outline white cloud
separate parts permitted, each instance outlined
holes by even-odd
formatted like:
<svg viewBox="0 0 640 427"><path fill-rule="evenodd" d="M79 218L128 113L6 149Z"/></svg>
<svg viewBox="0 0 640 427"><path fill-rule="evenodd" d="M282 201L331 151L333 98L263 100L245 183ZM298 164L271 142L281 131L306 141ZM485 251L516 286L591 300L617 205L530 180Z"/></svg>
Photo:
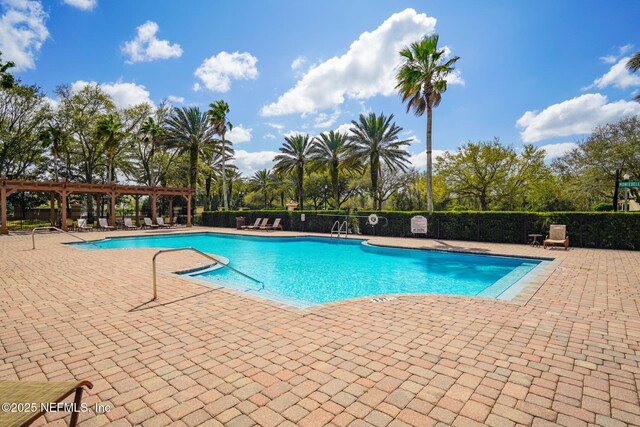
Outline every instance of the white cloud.
<svg viewBox="0 0 640 427"><path fill-rule="evenodd" d="M235 143L241 143L246 142L251 140L252 136L252 128L244 128L241 124L233 127L231 131L226 134L225 139L226 139Z"/></svg>
<svg viewBox="0 0 640 427"><path fill-rule="evenodd" d="M336 128L335 131L341 133L345 133L349 135L351 135L350 129L353 127L352 123L343 123Z"/></svg>
<svg viewBox="0 0 640 427"><path fill-rule="evenodd" d="M72 6L85 11L91 10L96 7L97 3L97 0L63 0L65 4Z"/></svg>
<svg viewBox="0 0 640 427"><path fill-rule="evenodd" d="M171 95L169 95L167 99L169 102L178 104L182 104L185 102L185 98L183 97Z"/></svg>
<svg viewBox="0 0 640 427"><path fill-rule="evenodd" d="M271 169L273 166L273 158L280 153L273 151L267 151L249 152L245 150L235 150L235 159L234 163L238 168L240 172L251 177L256 171L263 169Z"/></svg>
<svg viewBox="0 0 640 427"><path fill-rule="evenodd" d="M422 151L417 154L414 154L409 157L409 162L415 169L420 170L426 170L426 161L427 157L426 155L426 151ZM448 150L432 150L432 161L434 165L438 156L442 156Z"/></svg>
<svg viewBox="0 0 640 427"><path fill-rule="evenodd" d="M13 61L15 65L15 72L35 68L35 58L45 40L50 36L45 23L48 16L39 1L23 0L0 0L0 5L5 12L0 18L0 50L3 54L2 61Z"/></svg>
<svg viewBox="0 0 640 427"><path fill-rule="evenodd" d="M371 32L364 32L351 45L346 53L338 57L333 57L317 65L311 67L292 88L279 97L277 101L261 108L261 114L265 116L277 116L295 113L311 113L328 108L334 108L343 103L345 98L365 99L378 95L388 96L395 93L395 75L396 69L401 60L397 52L410 43L435 31L436 19L409 8L392 15L377 28Z"/></svg>
<svg viewBox="0 0 640 427"><path fill-rule="evenodd" d="M263 136L264 139L268 139L271 140L276 139L276 136L275 135L271 133L268 133Z"/></svg>
<svg viewBox="0 0 640 427"><path fill-rule="evenodd" d="M197 68L194 74L199 78L207 89L218 92L226 92L230 90L231 86L231 80L253 80L257 78L258 72L256 65L258 59L247 52L239 52L229 53L224 51L207 59ZM194 86L194 90L199 90L202 88L197 82Z"/></svg>
<svg viewBox="0 0 640 427"><path fill-rule="evenodd" d="M618 47L618 52L615 54L609 54L602 57L600 57L600 59L603 63L610 64L616 63L616 61L634 48L634 44L628 44Z"/></svg>
<svg viewBox="0 0 640 427"><path fill-rule="evenodd" d="M111 97L116 106L120 108L128 108L143 103L147 103L153 106L154 104L150 97L150 93L146 90L145 86L132 83L116 82L114 83L105 83L99 84L100 88ZM97 85L95 81L89 82L80 80L73 83L71 86L71 91L78 91L88 85Z"/></svg>
<svg viewBox="0 0 640 427"><path fill-rule="evenodd" d="M578 143L568 142L564 142L562 143L548 144L537 147L546 151L545 160L550 161L556 158L560 157L576 147L578 147Z"/></svg>
<svg viewBox="0 0 640 427"><path fill-rule="evenodd" d="M297 71L304 67L304 66L307 62L307 60L304 56L300 56L296 58L295 58L291 65L291 69L295 71Z"/></svg>
<svg viewBox="0 0 640 427"><path fill-rule="evenodd" d="M294 137L299 135L303 135L303 136L307 134L307 132L304 132L295 130L291 130L287 132L284 132L282 135L287 138Z"/></svg>
<svg viewBox="0 0 640 427"><path fill-rule="evenodd" d="M634 86L640 86L640 76L636 74L631 74L626 66L630 58L628 55L627 57L623 57L616 63L612 66L608 72L593 82L593 84L585 88L585 90L595 87L602 89L610 86L614 86L623 89Z"/></svg>
<svg viewBox="0 0 640 427"><path fill-rule="evenodd" d="M340 115L340 111L335 111L334 113L330 114L323 113L319 113L314 119L314 127L319 129L323 128L327 128L333 125L336 121Z"/></svg>
<svg viewBox="0 0 640 427"><path fill-rule="evenodd" d="M155 36L159 29L158 24L152 21L148 21L137 27L137 33L134 39L125 43L122 48L122 52L128 55L129 59L125 62L130 63L145 62L176 57L181 57L183 50L178 43L171 44L168 40L160 40Z"/></svg>
<svg viewBox="0 0 640 427"><path fill-rule="evenodd" d="M284 125L276 123L265 123L266 125L275 129L278 131L282 131L284 129Z"/></svg>
<svg viewBox="0 0 640 427"><path fill-rule="evenodd" d="M622 100L609 103L606 96L598 93L582 95L560 103L552 105L540 112L528 111L517 121L517 125L522 128L521 137L524 142L535 142L549 138L590 133L595 126L620 119L625 116L630 115L640 114L640 103Z"/></svg>

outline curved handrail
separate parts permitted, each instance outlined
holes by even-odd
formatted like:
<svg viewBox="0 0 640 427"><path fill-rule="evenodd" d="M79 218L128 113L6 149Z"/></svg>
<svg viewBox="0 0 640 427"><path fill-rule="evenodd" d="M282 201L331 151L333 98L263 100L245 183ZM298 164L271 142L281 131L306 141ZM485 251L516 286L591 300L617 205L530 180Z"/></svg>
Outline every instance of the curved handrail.
<svg viewBox="0 0 640 427"><path fill-rule="evenodd" d="M153 278L153 300L157 299L157 284L156 263L156 259L160 254L164 253L182 251L192 251L203 256L225 268L226 268L251 280L259 284L264 288L264 284L263 282L248 275L238 270L223 263L211 256L199 250L192 247L184 247L180 248L176 248L168 249L161 250L155 253L152 260Z"/></svg>
<svg viewBox="0 0 640 427"><path fill-rule="evenodd" d="M55 230L64 233L80 240L86 243L94 245L99 247L99 245L75 235L54 226L48 226L46 227L35 227L32 231L32 250L36 250L35 241L35 232L38 230L50 230L48 231Z"/></svg>

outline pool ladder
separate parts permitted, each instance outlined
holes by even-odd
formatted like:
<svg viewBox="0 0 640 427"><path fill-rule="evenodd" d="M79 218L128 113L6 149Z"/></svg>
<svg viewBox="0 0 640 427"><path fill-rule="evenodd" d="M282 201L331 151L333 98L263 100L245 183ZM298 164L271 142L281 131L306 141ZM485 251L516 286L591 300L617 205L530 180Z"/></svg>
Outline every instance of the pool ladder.
<svg viewBox="0 0 640 427"><path fill-rule="evenodd" d="M65 231L57 227L53 226L44 226L42 227L36 227L33 229L31 234L32 238L32 250L36 250L35 237L36 231L45 230L51 231L55 231L66 234L84 242L91 245L98 246L95 242L89 241L67 231Z"/></svg>
<svg viewBox="0 0 640 427"><path fill-rule="evenodd" d="M263 282L240 271L222 262L206 253L192 247L181 247L179 248L165 249L157 251L153 257L152 261L153 281L153 300L157 300L157 283L156 262L156 258L161 254L170 252L185 251L190 251L195 253L210 260L215 264L219 264L220 266L251 280L256 283L261 285L261 289L264 289L264 284Z"/></svg>
<svg viewBox="0 0 640 427"><path fill-rule="evenodd" d="M346 238L348 235L348 224L346 220L341 223L339 220L336 220L332 227L331 232L331 238L332 236L333 238L335 234L339 239L341 236L341 234L344 230L344 237Z"/></svg>

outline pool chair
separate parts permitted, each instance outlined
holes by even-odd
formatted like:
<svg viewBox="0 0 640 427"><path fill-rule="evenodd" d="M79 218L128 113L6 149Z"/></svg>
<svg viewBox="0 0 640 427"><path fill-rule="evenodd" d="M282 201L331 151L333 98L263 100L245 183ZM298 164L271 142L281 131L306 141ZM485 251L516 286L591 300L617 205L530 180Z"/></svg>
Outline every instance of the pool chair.
<svg viewBox="0 0 640 427"><path fill-rule="evenodd" d="M131 218L124 218L124 228L128 230L134 230L139 228L133 224Z"/></svg>
<svg viewBox="0 0 640 427"><path fill-rule="evenodd" d="M150 229L158 228L159 226L153 223L151 219L151 218L146 217L142 220L144 220L144 224L143 228L152 228Z"/></svg>
<svg viewBox="0 0 640 427"><path fill-rule="evenodd" d="M107 219L105 218L99 218L99 228L107 231L111 230L115 230L115 227L108 224Z"/></svg>
<svg viewBox="0 0 640 427"><path fill-rule="evenodd" d="M172 226L170 225L165 223L163 218L161 217L157 217L156 221L158 226L161 228L168 228Z"/></svg>
<svg viewBox="0 0 640 427"><path fill-rule="evenodd" d="M14 408L28 408L29 410L12 411L8 410L0 411L0 426L26 426L31 424L50 410L56 411L56 403L62 402L71 394L75 393L69 426L77 427L79 414L82 410L82 395L84 388L90 389L94 386L88 381L47 382L25 381L4 381L0 382L0 402L9 409ZM71 403L65 403L70 407Z"/></svg>
<svg viewBox="0 0 640 427"><path fill-rule="evenodd" d="M76 229L79 231L92 231L94 227L87 225L87 219L85 218L81 218L77 220L77 225Z"/></svg>
<svg viewBox="0 0 640 427"><path fill-rule="evenodd" d="M281 219L282 218L277 218L273 221L275 222L271 225L267 225L260 228L260 229L266 231L270 231L268 230L274 231L277 229L282 230L282 226L280 225Z"/></svg>
<svg viewBox="0 0 640 427"><path fill-rule="evenodd" d="M260 230L265 229L268 225L269 218L263 218L261 223L256 227L255 225L250 227L248 227L248 229L255 230Z"/></svg>
<svg viewBox="0 0 640 427"><path fill-rule="evenodd" d="M259 228L262 218L257 218L254 224L252 225L247 225L241 226L241 229L254 229Z"/></svg>
<svg viewBox="0 0 640 427"><path fill-rule="evenodd" d="M543 243L543 248L545 249L549 246L564 246L565 250L567 250L569 246L569 237L566 232L566 225L550 225L550 230Z"/></svg>

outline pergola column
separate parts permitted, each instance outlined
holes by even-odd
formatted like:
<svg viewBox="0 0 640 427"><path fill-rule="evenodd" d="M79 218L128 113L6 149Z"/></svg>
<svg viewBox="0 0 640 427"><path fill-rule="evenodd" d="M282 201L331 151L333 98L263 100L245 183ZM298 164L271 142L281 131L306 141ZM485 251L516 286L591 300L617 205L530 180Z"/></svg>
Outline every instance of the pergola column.
<svg viewBox="0 0 640 427"><path fill-rule="evenodd" d="M137 227L141 226L140 225L140 222L139 217L140 219L139 212L139 203L140 195L134 195L135 203L135 222Z"/></svg>
<svg viewBox="0 0 640 427"><path fill-rule="evenodd" d="M64 231L68 231L67 220L67 191L63 189L60 193L62 198L60 206L61 212L61 229Z"/></svg>
<svg viewBox="0 0 640 427"><path fill-rule="evenodd" d="M192 227L191 216L191 195L189 195L185 197L187 201L187 222L186 226L188 227Z"/></svg>
<svg viewBox="0 0 640 427"><path fill-rule="evenodd" d="M114 227L116 226L116 213L117 215L116 208L116 193L111 191L110 196L110 208L111 214L110 221L110 225Z"/></svg>
<svg viewBox="0 0 640 427"><path fill-rule="evenodd" d="M169 216L169 223L172 224L173 224L173 196L168 196L168 200Z"/></svg>
<svg viewBox="0 0 640 427"><path fill-rule="evenodd" d="M157 218L157 205L156 207L157 200L157 196L154 192L150 195L151 199L151 210L152 222L156 222Z"/></svg>
<svg viewBox="0 0 640 427"><path fill-rule="evenodd" d="M0 207L1 213L0 230L0 234L8 234L7 219L7 191L4 186L0 188Z"/></svg>
<svg viewBox="0 0 640 427"><path fill-rule="evenodd" d="M50 224L55 227L55 201L56 197L55 196L56 192L50 192Z"/></svg>

